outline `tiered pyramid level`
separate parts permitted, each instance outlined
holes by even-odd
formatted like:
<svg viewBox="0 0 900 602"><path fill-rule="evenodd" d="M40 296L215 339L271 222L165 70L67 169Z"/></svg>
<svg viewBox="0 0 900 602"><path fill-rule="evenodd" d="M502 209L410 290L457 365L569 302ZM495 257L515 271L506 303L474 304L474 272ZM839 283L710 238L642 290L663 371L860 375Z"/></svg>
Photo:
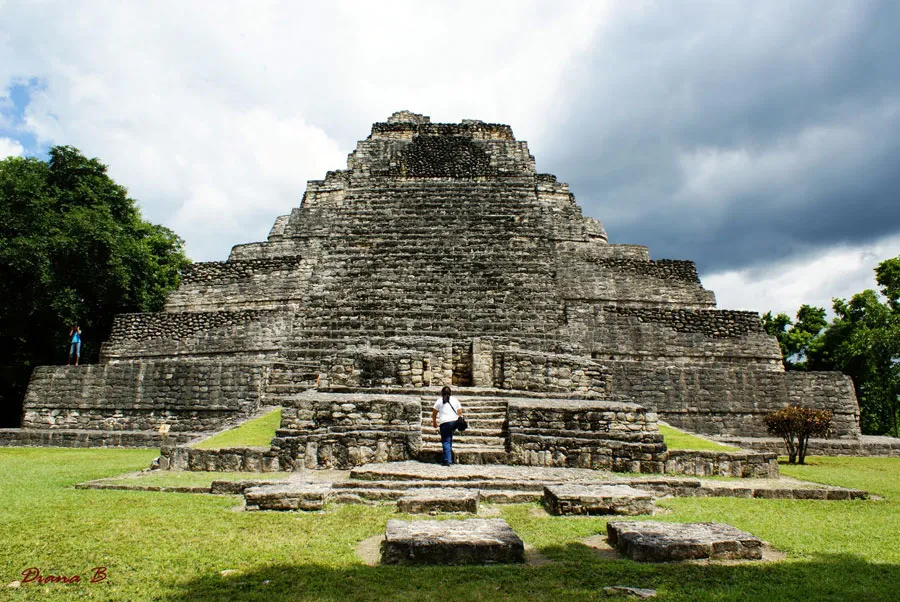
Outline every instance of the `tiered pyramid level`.
<svg viewBox="0 0 900 602"><path fill-rule="evenodd" d="M262 404L284 406L286 421L275 442L286 458L307 466L434 455L440 444L419 410L445 383L472 400L473 429L458 439L457 451L481 462L492 456L521 463L596 464L597 457L639 462L657 462L655 412L677 427L714 435L764 437L763 414L793 401L833 410L839 437L858 438L858 409L850 379L835 373L784 373L776 340L764 332L757 313L716 310L713 293L703 288L691 261L651 260L645 246L609 244L601 222L583 216L567 185L538 172L525 142L516 141L509 126L466 120L458 124L432 124L427 117L403 111L376 125L349 157L347 168L310 183L300 206L276 220L267 241L235 246L228 261L189 265L162 313L119 315L99 366L38 368L27 395L24 426L37 442L71 436L87 444L145 444L161 424L170 424L170 435L186 438L254 412ZM603 423L595 414L618 411L644 447L622 435L612 447L578 435Z"/></svg>

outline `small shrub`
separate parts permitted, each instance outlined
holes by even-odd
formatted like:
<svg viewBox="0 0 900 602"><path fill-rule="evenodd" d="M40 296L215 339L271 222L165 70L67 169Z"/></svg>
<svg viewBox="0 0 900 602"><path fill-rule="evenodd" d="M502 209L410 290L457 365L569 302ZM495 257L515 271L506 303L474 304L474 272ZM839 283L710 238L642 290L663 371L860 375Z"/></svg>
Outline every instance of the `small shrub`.
<svg viewBox="0 0 900 602"><path fill-rule="evenodd" d="M808 440L812 437L825 437L830 436L833 416L830 410L819 410L798 406L789 406L768 414L763 418L769 433L782 438L787 446L789 457L789 463L793 464L797 463L804 464L807 450Z"/></svg>

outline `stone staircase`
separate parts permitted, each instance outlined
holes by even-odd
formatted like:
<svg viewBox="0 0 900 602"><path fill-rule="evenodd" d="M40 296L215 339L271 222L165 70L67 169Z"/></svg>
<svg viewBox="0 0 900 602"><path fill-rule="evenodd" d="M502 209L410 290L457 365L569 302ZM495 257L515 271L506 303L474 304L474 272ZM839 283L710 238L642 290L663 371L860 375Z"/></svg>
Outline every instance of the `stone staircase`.
<svg viewBox="0 0 900 602"><path fill-rule="evenodd" d="M463 433L455 433L453 439L454 462L458 464L504 464L507 460L507 399L500 397L468 397L463 395L463 413L469 424L468 429ZM422 401L422 448L419 455L419 460L439 462L443 454L438 430L433 427L431 417L434 400L430 399Z"/></svg>
<svg viewBox="0 0 900 602"><path fill-rule="evenodd" d="M602 472L581 470L537 469L502 466L468 466L438 467L411 462L363 466L351 471L349 479L332 483L331 499L340 503L365 503L394 502L410 492L418 490L445 489L476 491L480 501L492 503L517 503L541 501L545 485L577 481L592 481L606 475Z"/></svg>

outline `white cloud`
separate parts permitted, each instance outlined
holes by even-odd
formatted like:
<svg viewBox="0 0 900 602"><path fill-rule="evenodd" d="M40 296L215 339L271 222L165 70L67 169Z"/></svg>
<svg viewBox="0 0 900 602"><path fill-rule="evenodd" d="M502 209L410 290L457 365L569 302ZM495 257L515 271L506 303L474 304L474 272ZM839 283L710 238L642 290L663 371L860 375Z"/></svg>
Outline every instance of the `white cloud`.
<svg viewBox="0 0 900 602"><path fill-rule="evenodd" d="M213 3L177 2L129 3L85 2L76 7L66 2L6 4L0 34L0 66L0 94L14 82L36 77L42 84L25 110L25 128L43 144L69 144L108 164L112 176L140 200L146 218L171 227L186 240L189 254L197 260L224 259L231 245L263 239L276 216L298 205L308 179L321 179L327 170L343 168L356 140L366 138L372 122L386 119L394 110L407 109L431 115L435 122L475 118L511 123L520 139L541 138L542 114L558 109L561 68L585 48L610 9L606 3L582 2L555 7L509 1L502 3L343 2L331 5L284 2Z"/></svg>
<svg viewBox="0 0 900 602"><path fill-rule="evenodd" d="M793 317L801 305L805 304L827 308L830 314L833 298L847 298L867 288L878 290L873 270L881 261L900 255L900 234L861 246L835 247L818 256L807 256L756 268L709 274L702 277L703 285L716 293L718 307L725 309L741 309L761 312L785 313Z"/></svg>
<svg viewBox="0 0 900 602"><path fill-rule="evenodd" d="M9 138L0 138L0 159L4 159L9 157L20 156L23 154L24 150L23 146L18 142Z"/></svg>

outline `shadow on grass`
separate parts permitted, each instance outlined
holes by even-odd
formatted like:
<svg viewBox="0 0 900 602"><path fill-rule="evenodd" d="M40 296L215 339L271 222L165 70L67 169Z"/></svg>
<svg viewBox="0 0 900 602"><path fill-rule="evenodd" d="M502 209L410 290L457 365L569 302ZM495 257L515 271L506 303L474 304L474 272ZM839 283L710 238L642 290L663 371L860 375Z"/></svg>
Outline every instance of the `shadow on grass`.
<svg viewBox="0 0 900 602"><path fill-rule="evenodd" d="M173 586L180 591L164 600L172 602L207 600L225 601L332 600L344 602L368 600L566 600L608 599L604 586L619 585L657 589L657 600L723 600L796 601L800 602L856 600L894 602L900 599L900 566L869 563L851 555L819 555L809 560L772 563L754 562L734 565L674 564L646 564L625 560L603 560L584 544L573 543L563 547L542 548L541 552L556 562L540 567L514 565L477 567L393 566L352 565L340 567L317 565L277 565L226 576L213 574Z"/></svg>

